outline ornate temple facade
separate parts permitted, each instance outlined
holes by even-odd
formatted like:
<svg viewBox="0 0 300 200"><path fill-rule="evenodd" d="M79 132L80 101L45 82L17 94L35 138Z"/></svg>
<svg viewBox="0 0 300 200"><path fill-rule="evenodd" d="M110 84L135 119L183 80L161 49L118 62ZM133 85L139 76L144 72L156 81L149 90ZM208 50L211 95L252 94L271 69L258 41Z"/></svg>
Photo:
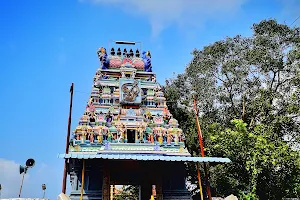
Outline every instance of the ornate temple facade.
<svg viewBox="0 0 300 200"><path fill-rule="evenodd" d="M98 50L97 54L100 61L100 68L96 71L93 81L92 91L83 114L78 125L73 132L74 138L70 141L69 154L60 154L59 157L68 159L68 171L72 187L70 199L79 199L83 187L83 199L101 199L106 200L110 199L110 185L139 185L140 191L140 199L147 200L151 197L153 185L156 189L155 193L156 199L192 199L186 188L185 181L185 167L184 162L226 162L230 160L222 159L191 157L184 144L185 137L176 120L169 111L166 104L166 99L160 85L156 80L156 74L152 72L151 55L149 51L140 53L141 49L131 49L111 48L108 53L103 47ZM82 185L82 177L84 177L84 185Z"/></svg>

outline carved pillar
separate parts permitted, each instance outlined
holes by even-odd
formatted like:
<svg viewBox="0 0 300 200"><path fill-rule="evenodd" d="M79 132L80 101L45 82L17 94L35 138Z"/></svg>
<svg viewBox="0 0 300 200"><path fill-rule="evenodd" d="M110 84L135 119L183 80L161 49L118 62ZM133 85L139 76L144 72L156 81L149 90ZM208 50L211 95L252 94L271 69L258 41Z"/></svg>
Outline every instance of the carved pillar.
<svg viewBox="0 0 300 200"><path fill-rule="evenodd" d="M143 200L147 200L151 198L152 190L152 185L148 183L146 182L148 181L144 181L143 183L142 181L141 188L141 199Z"/></svg>
<svg viewBox="0 0 300 200"><path fill-rule="evenodd" d="M109 200L110 198L110 178L109 163L106 161L104 161L103 172L103 178L102 195L102 200Z"/></svg>
<svg viewBox="0 0 300 200"><path fill-rule="evenodd" d="M163 196L162 185L162 179L160 178L157 183L156 188L156 200L163 200Z"/></svg>

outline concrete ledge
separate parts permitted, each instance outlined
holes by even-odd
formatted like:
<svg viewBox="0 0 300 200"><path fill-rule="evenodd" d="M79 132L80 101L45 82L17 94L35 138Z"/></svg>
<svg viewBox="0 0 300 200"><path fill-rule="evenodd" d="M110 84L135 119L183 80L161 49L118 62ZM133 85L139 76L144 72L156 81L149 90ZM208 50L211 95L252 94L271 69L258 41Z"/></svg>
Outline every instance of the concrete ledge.
<svg viewBox="0 0 300 200"><path fill-rule="evenodd" d="M0 198L0 200L49 200L46 198Z"/></svg>

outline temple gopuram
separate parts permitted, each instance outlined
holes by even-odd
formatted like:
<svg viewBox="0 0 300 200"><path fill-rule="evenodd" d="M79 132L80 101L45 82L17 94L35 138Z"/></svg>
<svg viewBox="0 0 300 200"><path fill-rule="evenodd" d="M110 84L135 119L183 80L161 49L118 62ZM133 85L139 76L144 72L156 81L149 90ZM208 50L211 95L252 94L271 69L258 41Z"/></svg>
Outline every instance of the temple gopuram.
<svg viewBox="0 0 300 200"><path fill-rule="evenodd" d="M113 185L137 185L139 189L139 200L149 200L153 194L157 200L166 199L191 199L191 195L186 188L186 178L185 162L231 162L226 158L200 157L192 157L185 147L185 136L177 121L169 111L160 85L156 80L156 74L152 72L151 55L150 51L143 51L139 48L130 48L135 46L136 42L115 42L115 46L108 49L101 47L97 52L101 67L95 72L91 93L84 112L77 126L73 132L73 138L71 139L68 153L58 155L62 158L67 159L67 170L71 185L70 200L76 200L80 199L107 200L112 198L110 192Z"/></svg>

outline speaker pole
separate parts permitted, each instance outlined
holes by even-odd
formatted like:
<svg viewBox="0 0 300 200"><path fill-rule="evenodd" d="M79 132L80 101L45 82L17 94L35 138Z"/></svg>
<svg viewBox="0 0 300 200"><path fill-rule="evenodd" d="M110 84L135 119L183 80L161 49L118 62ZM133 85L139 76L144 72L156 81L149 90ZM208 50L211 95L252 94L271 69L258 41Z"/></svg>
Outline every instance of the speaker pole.
<svg viewBox="0 0 300 200"><path fill-rule="evenodd" d="M20 198L23 184L25 175L25 173L24 171L22 178L22 180L19 193L18 197Z"/></svg>
<svg viewBox="0 0 300 200"><path fill-rule="evenodd" d="M66 142L66 149L65 153L68 154L69 148L70 135L71 123L72 109L73 95L74 83L72 83L70 90L70 104L69 111L68 128ZM67 159L65 159L64 168L63 178L62 187L62 193L66 194L66 187L67 171Z"/></svg>
<svg viewBox="0 0 300 200"><path fill-rule="evenodd" d="M43 196L43 200L45 198L46 186L46 184L42 184Z"/></svg>

